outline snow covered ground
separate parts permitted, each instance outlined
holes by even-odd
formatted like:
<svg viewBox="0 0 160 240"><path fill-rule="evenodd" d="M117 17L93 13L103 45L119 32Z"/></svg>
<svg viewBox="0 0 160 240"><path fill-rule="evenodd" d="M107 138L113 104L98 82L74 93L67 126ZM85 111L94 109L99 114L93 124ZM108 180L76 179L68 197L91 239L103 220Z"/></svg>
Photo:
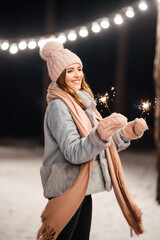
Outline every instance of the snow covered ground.
<svg viewBox="0 0 160 240"><path fill-rule="evenodd" d="M3 146L0 146L0 240L35 240L36 232L40 226L40 215L47 201L43 196L43 195L39 172L43 157L43 149L39 147L29 148L19 148ZM142 236L138 237L134 235L132 239L147 240L160 240L160 207L155 200L156 192L156 182L157 178L156 167L156 155L154 150L138 151L129 151L127 150L120 153L122 163L129 188L134 199L138 206L142 209L145 232ZM115 198L113 190L109 193L105 192L93 195L93 213L91 235L90 240L130 240L130 230L121 212Z"/></svg>

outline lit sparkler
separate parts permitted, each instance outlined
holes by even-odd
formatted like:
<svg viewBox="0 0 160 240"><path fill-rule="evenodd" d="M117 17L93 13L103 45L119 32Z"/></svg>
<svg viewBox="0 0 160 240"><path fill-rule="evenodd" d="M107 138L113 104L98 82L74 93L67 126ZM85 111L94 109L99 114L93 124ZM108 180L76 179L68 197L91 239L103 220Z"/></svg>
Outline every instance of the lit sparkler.
<svg viewBox="0 0 160 240"><path fill-rule="evenodd" d="M139 105L137 105L137 108L142 111L141 114L140 118L141 116L142 118L143 113L148 112L149 112L151 106L151 102L150 104L149 100L145 101L141 100Z"/></svg>
<svg viewBox="0 0 160 240"><path fill-rule="evenodd" d="M108 110L110 114L112 113L108 105L108 101L110 100L113 101L113 97L115 97L115 93L114 89L116 88L112 87L111 88L112 96L111 100L109 95L107 91L104 95L98 95L100 94L97 95L96 100L100 105L104 105Z"/></svg>
<svg viewBox="0 0 160 240"><path fill-rule="evenodd" d="M111 111L108 105L108 102L107 102L109 98L108 95L108 93L105 94L105 95L99 98L99 103L100 101L103 105L104 103L105 108L106 106L108 110L111 115Z"/></svg>

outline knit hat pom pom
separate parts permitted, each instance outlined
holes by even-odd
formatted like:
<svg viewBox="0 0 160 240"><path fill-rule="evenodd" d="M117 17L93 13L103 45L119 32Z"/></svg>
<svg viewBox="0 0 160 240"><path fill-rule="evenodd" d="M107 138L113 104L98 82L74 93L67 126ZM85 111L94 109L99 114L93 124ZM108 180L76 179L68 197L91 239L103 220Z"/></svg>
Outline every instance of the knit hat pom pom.
<svg viewBox="0 0 160 240"><path fill-rule="evenodd" d="M42 59L47 61L48 58L51 57L51 56L53 52L64 48L63 44L60 43L60 42L52 40L48 41L40 48L40 55Z"/></svg>

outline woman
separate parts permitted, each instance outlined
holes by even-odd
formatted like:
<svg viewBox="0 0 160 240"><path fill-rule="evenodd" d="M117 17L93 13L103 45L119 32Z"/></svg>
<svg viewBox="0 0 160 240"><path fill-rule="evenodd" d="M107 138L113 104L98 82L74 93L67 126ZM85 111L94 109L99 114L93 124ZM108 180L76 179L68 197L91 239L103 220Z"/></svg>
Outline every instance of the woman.
<svg viewBox="0 0 160 240"><path fill-rule="evenodd" d="M91 194L111 190L114 179L110 174L113 164L108 159L118 159L117 152L127 148L130 144L130 140L141 137L148 127L144 119L137 119L128 123L126 117L118 113L114 113L103 119L101 117L97 110L92 91L86 82L82 68L83 66L79 57L67 49L64 49L62 44L54 41L48 41L40 50L40 54L43 59L47 61L48 72L52 82L49 86L47 96L48 105L45 113L44 126L45 145L43 166L41 168L41 177L44 190L44 195L49 201L42 215L42 225L38 233L37 239L80 240L89 240L92 211L92 203ZM140 231L134 229L133 225L129 219L129 223L137 233L143 232L142 225Z"/></svg>

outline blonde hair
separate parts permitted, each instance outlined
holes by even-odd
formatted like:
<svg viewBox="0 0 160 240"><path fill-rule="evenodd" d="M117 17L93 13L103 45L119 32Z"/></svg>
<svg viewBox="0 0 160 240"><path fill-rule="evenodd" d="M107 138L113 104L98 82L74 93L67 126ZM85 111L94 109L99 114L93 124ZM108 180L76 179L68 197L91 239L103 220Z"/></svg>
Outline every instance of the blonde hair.
<svg viewBox="0 0 160 240"><path fill-rule="evenodd" d="M65 69L59 77L57 81L57 83L61 89L62 89L66 92L70 94L81 108L85 109L86 107L84 103L78 96L75 90L68 85L65 80L66 76L66 71ZM83 72L83 76L81 85L81 89L85 90L88 94L90 94L91 97L94 98L94 96L88 84L86 83L84 74Z"/></svg>

